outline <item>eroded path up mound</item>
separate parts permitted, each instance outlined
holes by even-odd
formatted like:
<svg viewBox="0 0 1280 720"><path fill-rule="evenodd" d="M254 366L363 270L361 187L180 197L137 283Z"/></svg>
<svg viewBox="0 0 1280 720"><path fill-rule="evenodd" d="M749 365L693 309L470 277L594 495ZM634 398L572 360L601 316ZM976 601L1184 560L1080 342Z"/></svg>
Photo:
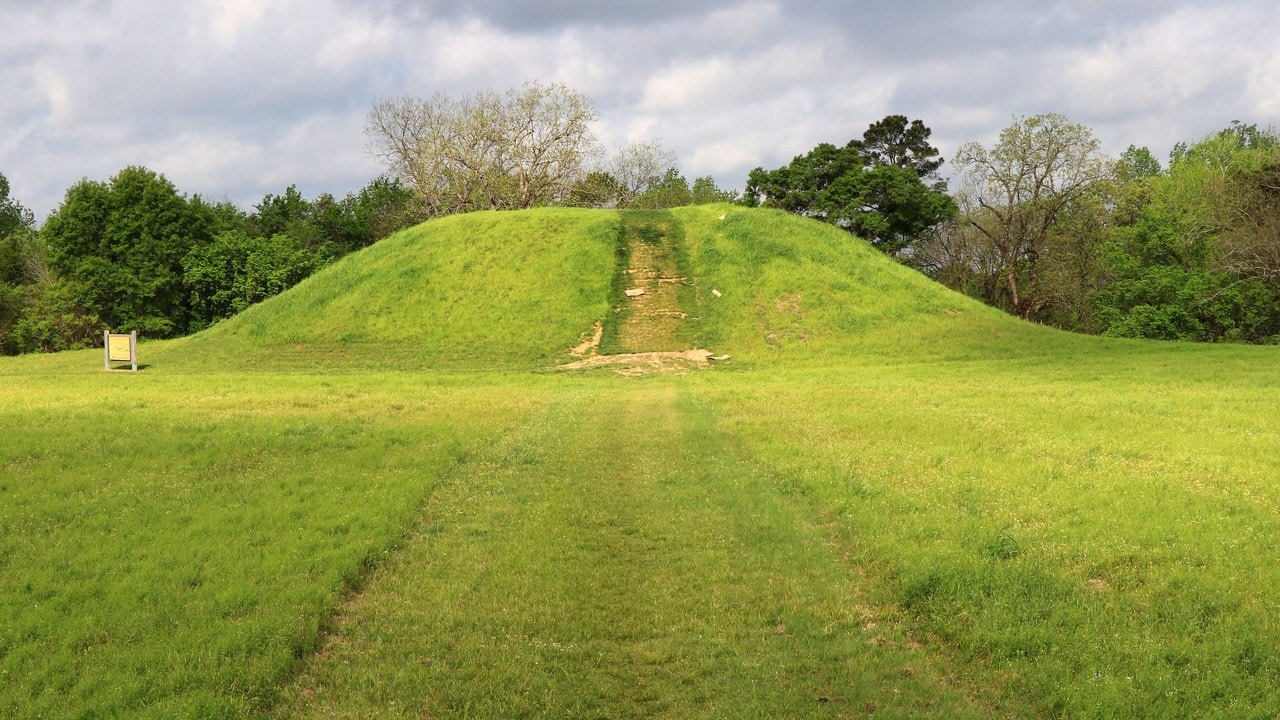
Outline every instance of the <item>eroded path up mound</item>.
<svg viewBox="0 0 1280 720"><path fill-rule="evenodd" d="M612 296L614 304L603 324L597 324L591 337L570 352L581 360L562 365L558 369L581 369L609 366L624 375L641 375L653 372L682 372L691 367L704 367L710 359L727 360L695 345L698 318L694 315L697 305L697 293L688 270L685 230L681 222L668 210L622 210L618 249L625 262L620 263L613 280Z"/></svg>
<svg viewBox="0 0 1280 720"><path fill-rule="evenodd" d="M690 315L696 303L692 282L689 278L684 227L671 212L664 210L645 211L629 210L621 212L621 244L626 249L628 263L615 280L615 306L611 317L606 320L601 352L609 354L637 353L661 351L681 351L690 349L693 332Z"/></svg>
<svg viewBox="0 0 1280 720"><path fill-rule="evenodd" d="M982 717L916 649L879 641L857 578L803 500L749 461L716 426L714 411L670 384L567 388L533 420L473 461L427 503L420 530L344 609L327 644L306 665L274 717L687 718L858 717L875 710L894 716Z"/></svg>

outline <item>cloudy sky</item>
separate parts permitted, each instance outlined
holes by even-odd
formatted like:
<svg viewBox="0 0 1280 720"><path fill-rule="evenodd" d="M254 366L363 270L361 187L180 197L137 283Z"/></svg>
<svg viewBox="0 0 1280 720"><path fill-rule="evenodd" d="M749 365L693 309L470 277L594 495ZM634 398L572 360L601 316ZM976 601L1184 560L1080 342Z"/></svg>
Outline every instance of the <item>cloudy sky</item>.
<svg viewBox="0 0 1280 720"><path fill-rule="evenodd" d="M563 83L592 96L601 115L596 134L610 147L632 139L656 139L675 153L687 178L712 174L722 187L741 188L754 166L777 167L820 142L846 143L888 113L923 119L947 158L965 141L989 143L1017 116L1056 111L1090 127L1112 155L1132 144L1147 146L1160 158L1179 140L1194 141L1237 120L1280 126L1280 5L1273 0L1072 0L970 0L747 0L471 0L0 0L0 172L11 181L13 197L45 217L78 179L105 180L130 164L164 173L184 193L232 201L245 208L295 183L305 196L356 191L383 170L366 153L363 120L375 98L501 90L532 80Z"/></svg>

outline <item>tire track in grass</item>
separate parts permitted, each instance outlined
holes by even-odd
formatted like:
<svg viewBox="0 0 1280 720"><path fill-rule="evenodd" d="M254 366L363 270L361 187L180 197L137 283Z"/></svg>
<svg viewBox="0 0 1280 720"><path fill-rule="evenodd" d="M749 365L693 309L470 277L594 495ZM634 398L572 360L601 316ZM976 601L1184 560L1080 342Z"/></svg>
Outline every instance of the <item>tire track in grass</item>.
<svg viewBox="0 0 1280 720"><path fill-rule="evenodd" d="M874 644L856 586L799 505L732 451L707 408L683 399L678 382L614 382L577 385L517 434L494 446L472 474L440 492L428 508L423 528L394 561L379 569L339 618L333 636L288 689L276 717L839 717L851 714L981 716L910 647Z"/></svg>

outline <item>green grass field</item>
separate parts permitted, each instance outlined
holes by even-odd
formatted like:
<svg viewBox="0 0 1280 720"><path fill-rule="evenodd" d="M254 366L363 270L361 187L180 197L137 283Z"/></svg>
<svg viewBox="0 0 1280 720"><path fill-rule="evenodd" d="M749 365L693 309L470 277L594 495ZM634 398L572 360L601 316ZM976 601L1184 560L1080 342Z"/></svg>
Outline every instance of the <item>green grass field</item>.
<svg viewBox="0 0 1280 720"><path fill-rule="evenodd" d="M1026 325L941 288L831 228L778 213L716 205L672 211L684 234L678 270L693 280L674 300L689 321L668 333L733 359L708 370L623 377L610 370L550 371L617 306L619 239L653 219L600 211L485 213L430 223L380 243L211 331L178 341L141 343L142 373L102 373L100 350L0 360L0 718L835 717L1276 717L1280 712L1280 359L1277 349L1088 339Z"/></svg>

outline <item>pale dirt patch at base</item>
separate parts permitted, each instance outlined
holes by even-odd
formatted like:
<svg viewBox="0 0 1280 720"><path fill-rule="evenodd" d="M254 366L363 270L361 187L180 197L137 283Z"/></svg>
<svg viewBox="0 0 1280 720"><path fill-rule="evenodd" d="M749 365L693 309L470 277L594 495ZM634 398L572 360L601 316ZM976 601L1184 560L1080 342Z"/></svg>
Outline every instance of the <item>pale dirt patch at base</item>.
<svg viewBox="0 0 1280 720"><path fill-rule="evenodd" d="M593 324L592 336L577 346L570 350L570 355L577 357L582 357L594 355L598 349L602 338L603 326L601 322L598 321Z"/></svg>
<svg viewBox="0 0 1280 720"><path fill-rule="evenodd" d="M592 355L581 360L557 366L556 370L576 370L606 367L613 367L620 375L631 376L657 372L686 372L691 369L706 367L714 354L701 348L682 351L649 352L608 355Z"/></svg>

